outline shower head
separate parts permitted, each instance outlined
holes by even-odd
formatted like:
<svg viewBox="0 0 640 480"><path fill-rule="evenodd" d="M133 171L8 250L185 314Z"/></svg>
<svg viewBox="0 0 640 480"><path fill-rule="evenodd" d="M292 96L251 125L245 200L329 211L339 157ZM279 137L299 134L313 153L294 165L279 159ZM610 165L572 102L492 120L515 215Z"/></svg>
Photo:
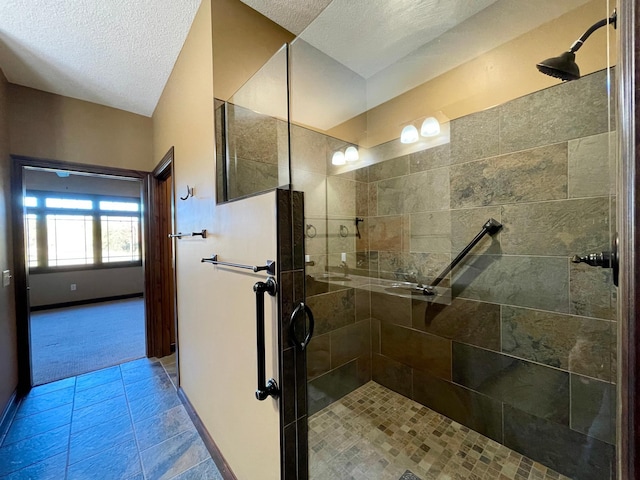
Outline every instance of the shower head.
<svg viewBox="0 0 640 480"><path fill-rule="evenodd" d="M576 80L580 78L580 73L579 68L575 61L575 53L568 51L563 53L559 56L546 59L536 65L537 69L541 72L547 75L558 78L564 81Z"/></svg>
<svg viewBox="0 0 640 480"><path fill-rule="evenodd" d="M575 61L575 54L581 47L590 35L597 30L605 25L612 24L616 29L617 23L617 14L615 9L611 16L597 22L593 25L577 40L573 44L570 49L559 56L546 59L536 65L537 69L542 73L566 81L576 80L580 78L580 73L579 68Z"/></svg>

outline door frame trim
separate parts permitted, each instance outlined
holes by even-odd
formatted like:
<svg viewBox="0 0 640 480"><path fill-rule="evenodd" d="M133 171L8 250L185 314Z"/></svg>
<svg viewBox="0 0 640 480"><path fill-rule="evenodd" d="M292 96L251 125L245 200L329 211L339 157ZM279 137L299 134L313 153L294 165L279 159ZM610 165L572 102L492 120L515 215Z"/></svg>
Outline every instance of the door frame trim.
<svg viewBox="0 0 640 480"><path fill-rule="evenodd" d="M24 168L37 168L57 170L69 170L83 173L140 180L140 195L143 211L147 210L145 193L148 189L148 173L141 171L94 165L18 155L10 155L11 161L11 201L12 237L13 242L14 280L17 338L18 362L18 385L17 390L19 396L25 395L32 387L31 356L29 315L28 278L26 259L26 238L24 228L24 215L22 201L24 190ZM145 220L143 215L142 224L143 239L147 239ZM143 247L143 273L146 265L146 252ZM145 297L147 286L145 281Z"/></svg>
<svg viewBox="0 0 640 480"><path fill-rule="evenodd" d="M619 205L617 215L617 223L620 235L620 272L618 329L619 349L618 355L617 434L617 478L637 478L640 474L640 442L638 438L640 434L640 383L637 378L640 373L640 348L636 345L640 338L640 330L637 299L640 294L640 282L636 281L635 274L640 271L640 258L637 254L640 249L640 236L635 232L640 223L640 211L636 207L637 194L640 189L640 153L637 149L640 138L640 126L637 107L640 101L640 94L636 80L640 74L638 55L640 51L640 39L635 32L636 26L640 25L639 11L634 0L620 0L619 5L619 60L617 69L618 81L618 135L620 164L618 169L619 189Z"/></svg>

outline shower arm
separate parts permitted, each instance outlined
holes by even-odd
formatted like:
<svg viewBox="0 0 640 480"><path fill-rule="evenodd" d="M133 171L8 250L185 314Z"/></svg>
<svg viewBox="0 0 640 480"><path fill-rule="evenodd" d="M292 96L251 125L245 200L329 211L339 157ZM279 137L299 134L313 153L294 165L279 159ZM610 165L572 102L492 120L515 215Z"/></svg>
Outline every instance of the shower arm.
<svg viewBox="0 0 640 480"><path fill-rule="evenodd" d="M577 40L573 43L569 50L570 52L575 53L581 48L584 43L594 32L600 28L609 24L613 24L614 28L617 28L617 13L615 9L614 10L610 17L601 20L597 22L593 25Z"/></svg>
<svg viewBox="0 0 640 480"><path fill-rule="evenodd" d="M440 274L435 280L428 285L421 288L425 296L426 295L435 295L435 288L451 271L475 246L486 234L493 235L499 231L503 225L491 217L483 226L482 229L471 241L451 262Z"/></svg>

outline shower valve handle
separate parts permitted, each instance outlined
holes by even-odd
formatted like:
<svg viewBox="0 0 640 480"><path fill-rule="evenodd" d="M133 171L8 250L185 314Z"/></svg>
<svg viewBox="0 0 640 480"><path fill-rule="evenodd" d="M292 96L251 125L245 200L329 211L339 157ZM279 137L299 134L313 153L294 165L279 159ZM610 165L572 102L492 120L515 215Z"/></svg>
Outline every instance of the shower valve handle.
<svg viewBox="0 0 640 480"><path fill-rule="evenodd" d="M619 236L615 232L611 246L611 251L607 251L599 253L594 253L583 256L576 255L570 258L573 263L585 263L592 266L612 269L612 281L615 286L619 286L620 259L619 256Z"/></svg>
<svg viewBox="0 0 640 480"><path fill-rule="evenodd" d="M593 253L583 256L574 255L570 260L574 263L585 263L591 266L606 268L611 268L612 252L602 252L600 253Z"/></svg>

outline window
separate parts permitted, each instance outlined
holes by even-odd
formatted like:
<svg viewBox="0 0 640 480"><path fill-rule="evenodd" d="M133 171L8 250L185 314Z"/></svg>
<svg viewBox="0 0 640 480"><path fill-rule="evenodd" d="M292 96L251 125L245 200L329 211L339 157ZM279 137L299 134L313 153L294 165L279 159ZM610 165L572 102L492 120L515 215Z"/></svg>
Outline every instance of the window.
<svg viewBox="0 0 640 480"><path fill-rule="evenodd" d="M82 215L46 215L46 228L48 244L48 261L47 266L51 267L67 265L86 265L94 263L93 246L93 217Z"/></svg>
<svg viewBox="0 0 640 480"><path fill-rule="evenodd" d="M49 208L70 209L74 209L91 210L93 207L93 202L89 200L84 200L69 198L45 198L45 207Z"/></svg>
<svg viewBox="0 0 640 480"><path fill-rule="evenodd" d="M37 215L29 212L26 216L27 237L28 253L28 267L38 267L38 254L37 235L36 231L37 227Z"/></svg>
<svg viewBox="0 0 640 480"><path fill-rule="evenodd" d="M46 192L30 192L24 198L28 251L28 264L31 269L111 265L139 263L141 259L140 230L140 204L138 199L119 198L90 195L68 195Z"/></svg>
<svg viewBox="0 0 640 480"><path fill-rule="evenodd" d="M110 262L129 261L134 261L140 259L139 250L138 232L139 230L138 219L133 217L101 216L102 248L102 261L106 263Z"/></svg>
<svg viewBox="0 0 640 480"><path fill-rule="evenodd" d="M118 201L120 202L112 201L100 201L99 206L100 210L106 210L128 212L139 212L139 204L135 202L126 202Z"/></svg>

